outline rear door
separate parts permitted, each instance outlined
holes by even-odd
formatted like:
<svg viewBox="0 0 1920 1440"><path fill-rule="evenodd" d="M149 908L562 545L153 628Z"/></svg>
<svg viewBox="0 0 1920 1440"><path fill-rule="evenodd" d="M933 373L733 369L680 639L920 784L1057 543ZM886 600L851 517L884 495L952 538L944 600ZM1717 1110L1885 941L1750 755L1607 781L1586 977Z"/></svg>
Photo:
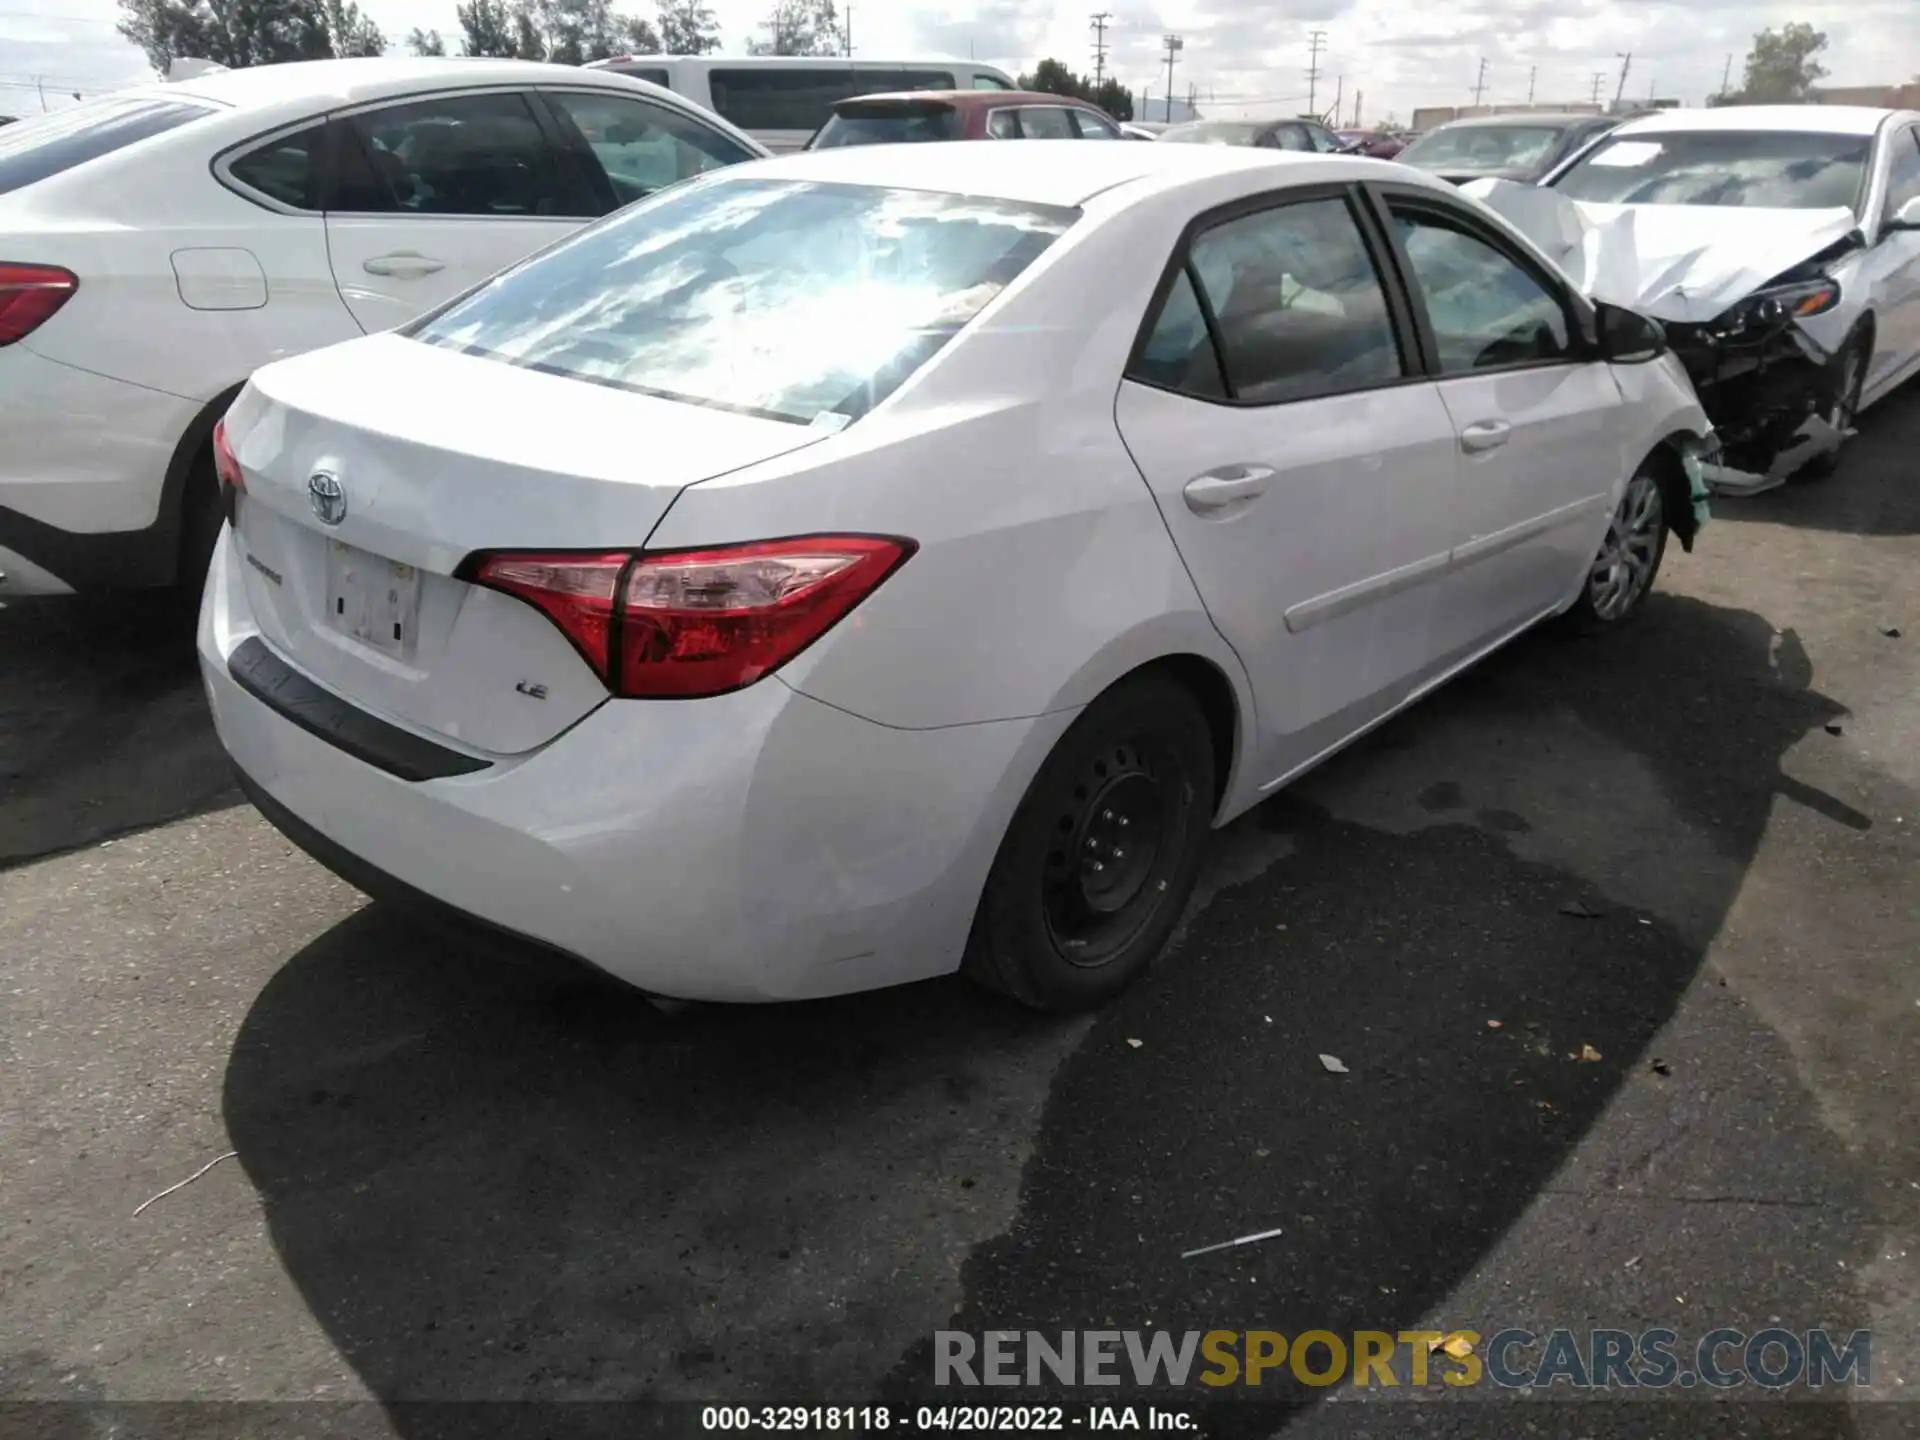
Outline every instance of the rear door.
<svg viewBox="0 0 1920 1440"><path fill-rule="evenodd" d="M1567 288L1495 229L1461 207L1428 192L1386 188L1379 193L1399 266L1410 289L1421 343L1457 437L1461 466L1452 573L1446 586L1449 645L1484 643L1532 619L1567 597L1597 549L1616 489L1640 457L1627 455L1620 420L1622 396L1608 366L1588 350Z"/></svg>
<svg viewBox="0 0 1920 1440"><path fill-rule="evenodd" d="M569 232L605 208L581 190L579 167L567 165L529 90L497 90L436 95L385 104L343 115L331 127L335 159L326 222L335 284L359 324L368 332L392 328L445 301Z"/></svg>
<svg viewBox="0 0 1920 1440"><path fill-rule="evenodd" d="M1352 186L1289 190L1226 208L1205 219L1170 269L1117 399L1116 419L1215 624L1243 661L1256 692L1261 780L1272 784L1304 766L1404 699L1438 660L1433 613L1449 558L1456 467L1454 426L1435 388L1420 375L1409 315L1383 264L1384 241Z"/></svg>

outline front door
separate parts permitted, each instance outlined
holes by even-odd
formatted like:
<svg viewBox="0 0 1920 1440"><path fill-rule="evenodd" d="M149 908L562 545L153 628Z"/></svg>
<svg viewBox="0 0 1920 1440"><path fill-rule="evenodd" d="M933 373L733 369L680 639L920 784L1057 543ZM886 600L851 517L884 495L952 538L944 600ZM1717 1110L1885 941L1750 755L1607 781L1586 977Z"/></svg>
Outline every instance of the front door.
<svg viewBox="0 0 1920 1440"><path fill-rule="evenodd" d="M1418 378L1404 311L1395 312L1346 187L1327 187L1234 207L1194 238L1163 299L1117 400L1117 421L1213 621L1240 657L1255 688L1261 781L1271 786L1303 767L1397 704L1432 666L1434 597L1448 565L1456 468L1454 426L1435 386Z"/></svg>
<svg viewBox="0 0 1920 1440"><path fill-rule="evenodd" d="M1888 175L1878 241L1861 263L1879 328L1866 381L1868 392L1893 383L1920 363L1920 231L1886 229L1901 205L1920 195L1920 128L1909 126L1888 136Z"/></svg>
<svg viewBox="0 0 1920 1440"><path fill-rule="evenodd" d="M1392 231L1439 380L1437 388L1452 421L1461 456L1452 571L1446 586L1444 648L1462 658L1567 599L1591 562L1619 487L1638 461L1622 444L1621 393L1608 367L1586 350L1564 289L1490 228L1445 199L1392 192L1387 199Z"/></svg>
<svg viewBox="0 0 1920 1440"><path fill-rule="evenodd" d="M392 328L455 296L578 227L586 217L575 164L565 164L537 119L527 92L497 91L446 95L382 106L344 117L336 123L334 182L326 224L335 284L358 323L369 332Z"/></svg>

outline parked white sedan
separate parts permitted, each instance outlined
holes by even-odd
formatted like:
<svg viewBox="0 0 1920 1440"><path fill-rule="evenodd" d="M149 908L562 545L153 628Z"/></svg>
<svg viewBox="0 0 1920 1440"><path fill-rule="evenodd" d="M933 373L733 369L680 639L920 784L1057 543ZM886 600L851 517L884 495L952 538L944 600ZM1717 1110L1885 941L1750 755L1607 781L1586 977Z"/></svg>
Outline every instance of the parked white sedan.
<svg viewBox="0 0 1920 1440"><path fill-rule="evenodd" d="M585 223L679 179L767 153L740 131L666 90L609 72L491 60L393 58L264 66L125 90L0 131L0 596L186 583L196 595L219 520L209 435L250 372L264 363L404 322Z"/></svg>
<svg viewBox="0 0 1920 1440"><path fill-rule="evenodd" d="M1216 147L1031 145L851 147L726 170L624 211L409 327L262 369L230 412L218 446L236 517L212 564L198 642L218 730L261 809L293 839L374 893L396 888L588 960L660 996L730 1000L820 996L965 970L1033 1006L1080 1007L1113 995L1164 946L1193 884L1206 833L1539 619L1569 610L1591 629L1618 627L1645 602L1670 528L1692 535L1688 458L1706 422L1656 326L1585 302L1523 242L1445 183L1370 161Z"/></svg>

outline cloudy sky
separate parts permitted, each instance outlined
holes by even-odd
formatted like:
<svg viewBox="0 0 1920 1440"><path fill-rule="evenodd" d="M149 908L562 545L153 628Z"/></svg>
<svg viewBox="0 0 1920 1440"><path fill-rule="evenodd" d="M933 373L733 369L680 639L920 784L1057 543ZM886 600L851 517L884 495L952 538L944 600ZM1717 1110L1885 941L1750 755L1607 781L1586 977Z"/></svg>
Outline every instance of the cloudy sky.
<svg viewBox="0 0 1920 1440"><path fill-rule="evenodd" d="M1325 30L1321 109L1339 86L1350 119L1356 90L1363 93L1364 119L1406 118L1414 105L1468 103L1484 57L1488 101L1524 101L1531 83L1539 101L1589 99L1598 74L1607 97L1618 87L1622 52L1632 52L1626 92L1698 102L1717 87L1730 54L1736 79L1754 30L1805 19L1827 32L1832 84L1897 83L1920 76L1920 34L1915 0L1461 0L1421 5L1401 0L983 0L970 4L853 0L855 53L870 59L941 53L991 60L1013 71L1051 54L1080 70L1091 66L1091 12L1111 11L1109 66L1139 94L1143 84L1164 95L1161 36L1171 30L1186 40L1175 74L1175 93L1197 86L1202 110L1243 101L1305 106L1309 31ZM142 56L115 34L116 0L0 0L0 113L28 114L84 94L148 77ZM396 44L415 25L457 36L453 0L359 0ZM728 51L743 49L767 7L763 0L713 0ZM623 8L651 15L653 0L630 0Z"/></svg>

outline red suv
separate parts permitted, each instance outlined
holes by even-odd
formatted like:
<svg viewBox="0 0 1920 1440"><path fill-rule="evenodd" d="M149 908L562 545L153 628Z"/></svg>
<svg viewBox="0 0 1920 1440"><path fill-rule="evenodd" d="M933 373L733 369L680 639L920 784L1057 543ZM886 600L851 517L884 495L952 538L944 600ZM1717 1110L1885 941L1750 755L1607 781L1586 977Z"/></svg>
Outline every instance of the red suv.
<svg viewBox="0 0 1920 1440"><path fill-rule="evenodd" d="M1125 139L1117 124L1097 106L1074 98L1037 92L970 91L922 91L866 95L835 103L832 115L808 143L808 150L880 143L1008 139Z"/></svg>

